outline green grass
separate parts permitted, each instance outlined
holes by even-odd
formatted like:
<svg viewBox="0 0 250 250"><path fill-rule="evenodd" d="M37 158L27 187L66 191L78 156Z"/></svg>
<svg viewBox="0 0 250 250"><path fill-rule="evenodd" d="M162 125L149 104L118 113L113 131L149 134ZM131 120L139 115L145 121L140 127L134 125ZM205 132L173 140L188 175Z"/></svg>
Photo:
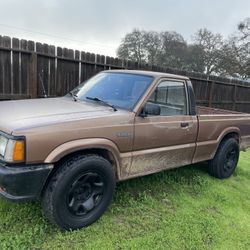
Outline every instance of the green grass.
<svg viewBox="0 0 250 250"><path fill-rule="evenodd" d="M242 153L239 164L234 176L226 180L218 180L211 177L206 173L206 164L186 167L128 181L118 184L113 203L101 219L90 227L82 230L71 232L62 232L55 227L49 224L42 214L39 202L27 204L14 204L0 200L0 249L125 249L236 249L250 249L250 151Z"/></svg>

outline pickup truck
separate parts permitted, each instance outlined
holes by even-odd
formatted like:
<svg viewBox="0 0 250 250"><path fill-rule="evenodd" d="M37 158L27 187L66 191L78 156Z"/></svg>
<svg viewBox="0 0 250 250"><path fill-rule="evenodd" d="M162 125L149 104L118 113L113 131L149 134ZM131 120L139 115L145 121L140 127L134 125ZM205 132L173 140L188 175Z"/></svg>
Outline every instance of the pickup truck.
<svg viewBox="0 0 250 250"><path fill-rule="evenodd" d="M231 177L237 165L240 151L250 147L250 114L222 110L205 107L196 107L195 98L191 82L187 77L157 72L124 70L111 70L101 72L79 86L64 97L10 101L4 101L0 103L0 195L12 201L25 201L35 199L41 199L44 213L50 221L64 230L72 230L88 226L93 223L105 212L111 201L115 190L116 182L161 171L199 162L207 161L209 174L219 179Z"/></svg>

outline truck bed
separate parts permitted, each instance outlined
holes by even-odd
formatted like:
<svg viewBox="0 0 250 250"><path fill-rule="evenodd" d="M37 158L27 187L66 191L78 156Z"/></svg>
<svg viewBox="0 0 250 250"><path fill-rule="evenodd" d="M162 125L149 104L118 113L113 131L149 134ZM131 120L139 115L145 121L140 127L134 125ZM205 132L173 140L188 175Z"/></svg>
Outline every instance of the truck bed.
<svg viewBox="0 0 250 250"><path fill-rule="evenodd" d="M240 136L240 146L242 150L244 150L250 147L250 114L220 109L201 106L196 107L198 122L199 120L199 131L197 140L197 144L200 148L202 152L201 155L196 158L196 161L200 161L204 160L207 156L207 152L211 153L210 157L212 158L215 152L215 149L222 138L222 136L232 131L239 131L237 132Z"/></svg>
<svg viewBox="0 0 250 250"><path fill-rule="evenodd" d="M197 111L197 115L228 115L232 114L239 115L246 114L244 113L243 113L235 111L225 110L221 109L213 108L202 106L197 106L196 111Z"/></svg>

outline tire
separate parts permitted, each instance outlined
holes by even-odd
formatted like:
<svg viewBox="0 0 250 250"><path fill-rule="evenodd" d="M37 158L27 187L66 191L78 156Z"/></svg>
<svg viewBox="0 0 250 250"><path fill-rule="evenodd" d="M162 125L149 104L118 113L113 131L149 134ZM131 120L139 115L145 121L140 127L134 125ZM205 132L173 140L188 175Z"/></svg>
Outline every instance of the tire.
<svg viewBox="0 0 250 250"><path fill-rule="evenodd" d="M234 172L238 163L240 149L239 151L239 145L237 141L233 138L229 138L229 139L222 141L213 159L209 161L208 171L210 175L220 179L229 178Z"/></svg>
<svg viewBox="0 0 250 250"><path fill-rule="evenodd" d="M116 182L114 171L109 161L97 155L86 155L72 158L64 162L53 175L43 193L42 202L43 210L45 215L49 220L49 221L58 226L63 230L73 230L85 227L97 221L105 211L111 202L114 193Z"/></svg>

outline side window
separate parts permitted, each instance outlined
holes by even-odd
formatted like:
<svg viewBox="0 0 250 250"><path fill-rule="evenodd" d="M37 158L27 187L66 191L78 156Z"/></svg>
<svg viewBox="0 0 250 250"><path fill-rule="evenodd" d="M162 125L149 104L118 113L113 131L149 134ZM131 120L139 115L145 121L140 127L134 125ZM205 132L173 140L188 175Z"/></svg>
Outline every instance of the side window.
<svg viewBox="0 0 250 250"><path fill-rule="evenodd" d="M186 115L187 113L187 102L186 95L185 86L183 82L167 80L163 80L165 81L160 82L153 94L152 94L147 102L156 104L160 106L161 111L160 115L163 116L167 116Z"/></svg>

